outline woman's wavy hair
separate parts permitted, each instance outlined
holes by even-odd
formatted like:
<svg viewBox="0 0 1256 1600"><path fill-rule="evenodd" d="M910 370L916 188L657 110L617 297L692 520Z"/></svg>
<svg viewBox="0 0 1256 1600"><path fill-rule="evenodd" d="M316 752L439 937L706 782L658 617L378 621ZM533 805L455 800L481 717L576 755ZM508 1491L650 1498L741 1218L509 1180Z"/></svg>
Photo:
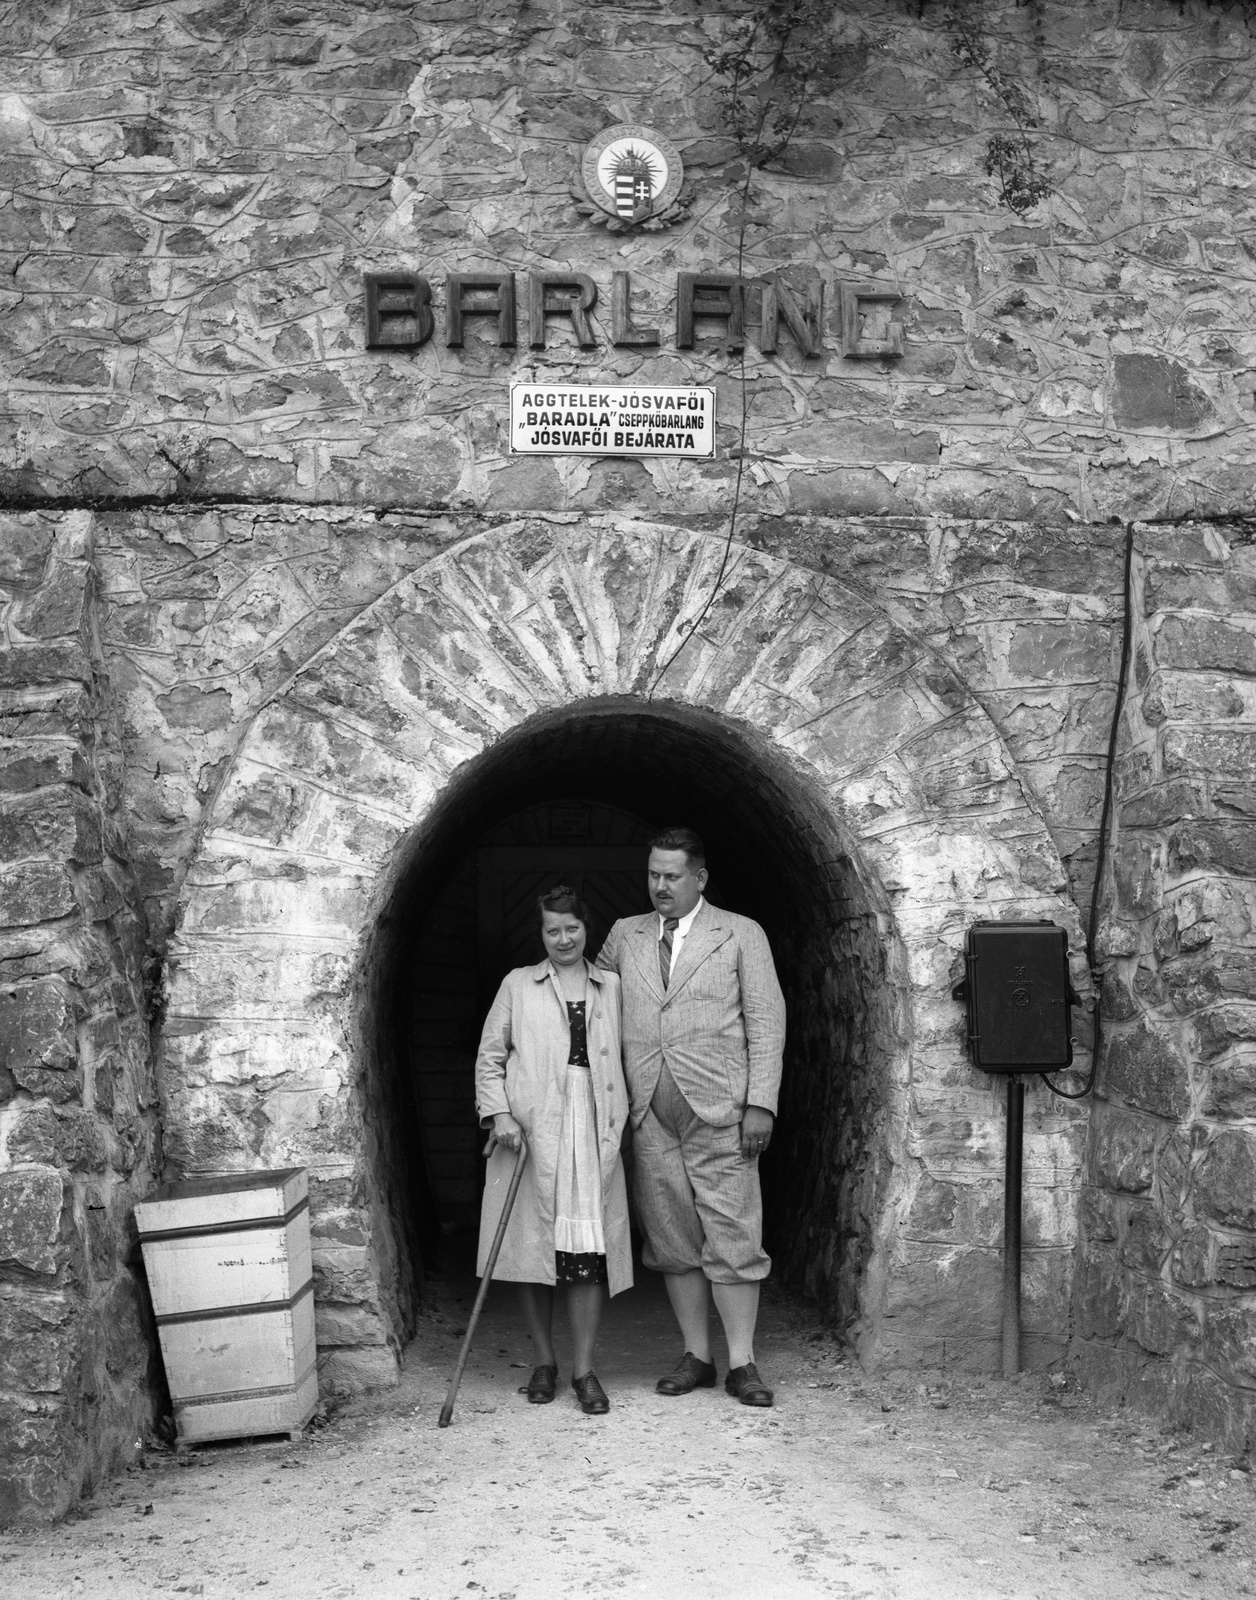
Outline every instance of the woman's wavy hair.
<svg viewBox="0 0 1256 1600"><path fill-rule="evenodd" d="M539 933L543 926L543 914L547 912L574 915L583 923L587 936L592 934L590 911L586 903L576 890L567 885L558 885L538 896L536 903L536 925Z"/></svg>

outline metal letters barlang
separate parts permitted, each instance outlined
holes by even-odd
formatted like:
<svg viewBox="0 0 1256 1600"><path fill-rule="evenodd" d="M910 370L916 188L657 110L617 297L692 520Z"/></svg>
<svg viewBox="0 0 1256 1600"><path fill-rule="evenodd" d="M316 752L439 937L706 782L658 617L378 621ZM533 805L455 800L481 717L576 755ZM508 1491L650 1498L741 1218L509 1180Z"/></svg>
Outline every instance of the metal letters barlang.
<svg viewBox="0 0 1256 1600"><path fill-rule="evenodd" d="M734 353L744 348L746 324L757 325L756 343L764 354L778 353L782 324L802 356L815 359L823 353L823 283L817 274L801 289L791 286L780 273L753 279L732 274L679 272L675 304L675 347L684 351L696 347L699 323L721 323L720 347ZM428 343L436 328L431 280L415 272L365 273L365 343L371 349L414 350ZM904 328L889 312L903 297L897 286L840 283L838 287L840 307L840 352L844 358L889 361L904 355ZM524 302L530 348L545 349L548 317L568 317L580 349L595 350L598 343L592 316L599 299L598 285L585 273L569 270L528 273ZM497 343L506 349L517 345L517 302L515 273L449 272L445 279L445 346L456 349L463 345L467 317L495 318ZM632 319L630 274L623 270L612 273L611 342L615 347L646 348L661 344L658 327L637 327ZM880 331L874 334L865 327L866 307L886 307ZM758 324L750 315L755 294L758 298Z"/></svg>

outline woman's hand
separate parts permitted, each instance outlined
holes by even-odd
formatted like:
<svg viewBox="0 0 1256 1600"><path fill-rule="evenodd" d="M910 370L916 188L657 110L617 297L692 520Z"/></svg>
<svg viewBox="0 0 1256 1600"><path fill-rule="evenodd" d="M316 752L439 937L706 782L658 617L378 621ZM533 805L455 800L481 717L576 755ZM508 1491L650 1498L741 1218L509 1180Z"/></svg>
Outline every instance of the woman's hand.
<svg viewBox="0 0 1256 1600"><path fill-rule="evenodd" d="M491 1154L496 1145L500 1144L512 1151L518 1151L521 1146L523 1135L522 1127L509 1112L494 1114L493 1126L488 1142L483 1153L487 1156Z"/></svg>

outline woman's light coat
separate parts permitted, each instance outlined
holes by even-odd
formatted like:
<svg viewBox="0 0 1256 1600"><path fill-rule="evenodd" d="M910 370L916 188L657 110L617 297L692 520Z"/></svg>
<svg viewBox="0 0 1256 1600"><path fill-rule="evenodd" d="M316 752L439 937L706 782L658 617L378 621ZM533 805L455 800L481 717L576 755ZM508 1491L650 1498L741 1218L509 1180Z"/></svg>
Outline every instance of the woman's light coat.
<svg viewBox="0 0 1256 1600"><path fill-rule="evenodd" d="M529 1144L529 1156L493 1278L554 1285L554 1206L556 1167L571 1039L567 1011L553 964L547 959L536 966L513 969L504 979L486 1018L476 1063L476 1104L482 1124L489 1126L494 1115L508 1111L521 1125ZM602 1178L603 1224L611 1296L632 1285L632 1260L625 1179L620 1147L628 1120L628 1100L621 1059L619 979L585 962L589 983L586 1028ZM515 1154L499 1144L489 1159L482 1205L477 1274L482 1275L515 1163Z"/></svg>

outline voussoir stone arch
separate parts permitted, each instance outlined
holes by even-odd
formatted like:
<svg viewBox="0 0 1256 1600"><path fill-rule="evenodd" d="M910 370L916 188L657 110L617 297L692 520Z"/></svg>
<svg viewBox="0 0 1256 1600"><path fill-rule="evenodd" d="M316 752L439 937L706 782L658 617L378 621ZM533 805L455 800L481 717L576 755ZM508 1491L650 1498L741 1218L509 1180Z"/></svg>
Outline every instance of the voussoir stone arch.
<svg viewBox="0 0 1256 1600"><path fill-rule="evenodd" d="M239 746L186 881L170 957L162 1077L167 1149L182 1171L304 1164L367 1223L320 1244L322 1302L342 1297L379 1318L381 1353L396 1321L371 1290L393 1245L372 1207L369 1142L354 1055L353 968L414 837L454 776L531 718L602 699L695 708L754 734L828 809L849 846L853 869L897 946L908 1042L884 1092L903 1152L877 1224L890 1260L919 1245L937 1273L949 1271L946 1242L914 1241L910 1216L919 1184L989 1157L980 1140L928 1136L932 1097L964 1064L949 980L965 927L976 918L1007 914L1075 923L1058 854L991 721L950 670L871 601L832 578L734 544L712 605L706 607L727 554L722 537L656 524L609 528L522 521L465 540L389 590L316 655L257 716ZM969 1127L992 1113L987 1090L956 1089Z"/></svg>

